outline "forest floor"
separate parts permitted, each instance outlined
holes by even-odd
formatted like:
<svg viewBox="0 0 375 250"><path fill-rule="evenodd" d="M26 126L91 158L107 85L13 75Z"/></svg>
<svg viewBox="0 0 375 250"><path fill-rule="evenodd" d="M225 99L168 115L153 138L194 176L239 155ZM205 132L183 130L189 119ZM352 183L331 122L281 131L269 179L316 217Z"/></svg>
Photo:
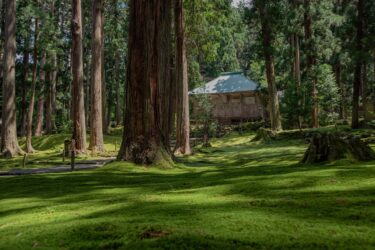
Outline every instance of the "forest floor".
<svg viewBox="0 0 375 250"><path fill-rule="evenodd" d="M212 141L213 147L208 149L196 148L196 155L180 159L174 169L165 170L135 166L129 163L115 162L104 167L91 171L0 178L0 249L191 249L375 249L375 162L352 163L345 160L322 165L299 165L300 160L307 146L303 140L283 140L270 143L251 142L252 133L241 136L231 135ZM65 137L61 136L60 141L56 140L56 149L44 144L47 150L58 151ZM120 136L106 137L108 147L114 147L113 142L119 140ZM45 139L41 139L40 152Z"/></svg>
<svg viewBox="0 0 375 250"><path fill-rule="evenodd" d="M33 138L33 145L36 152L27 156L25 166L23 166L24 156L19 156L12 159L0 159L0 172L8 171L15 168L20 169L27 168L25 169L41 168L45 168L70 164L70 158L63 159L62 155L64 146L64 141L71 138L71 134L65 133L57 134L36 137ZM121 143L120 131L115 130L112 135L105 135L105 144L106 152L104 153L92 155L90 151L85 155L78 156L76 160L77 162L94 160L95 159L103 159L116 156ZM25 148L25 138L19 140L21 148Z"/></svg>

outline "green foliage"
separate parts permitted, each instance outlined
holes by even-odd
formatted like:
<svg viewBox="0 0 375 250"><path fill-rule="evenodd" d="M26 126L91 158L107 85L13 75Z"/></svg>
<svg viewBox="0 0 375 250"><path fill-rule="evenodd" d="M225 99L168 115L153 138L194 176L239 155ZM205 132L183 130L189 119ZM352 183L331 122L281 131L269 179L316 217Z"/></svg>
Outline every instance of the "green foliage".
<svg viewBox="0 0 375 250"><path fill-rule="evenodd" d="M193 83L191 87L196 86L195 84L200 75L204 77L215 77L224 72L228 72L238 70L240 66L237 55L241 53L241 49L244 43L246 30L238 10L232 7L231 1L224 0L205 0L199 1L190 0L185 1L186 15L186 31L189 62L189 69L192 69L189 74L189 78ZM197 70L197 64L199 64L199 73Z"/></svg>
<svg viewBox="0 0 375 250"><path fill-rule="evenodd" d="M339 90L333 74L331 66L326 64L318 65L317 74L318 84L317 86L319 99L320 111L319 116L320 114L320 121L321 125L325 126L333 123L338 119L338 115L337 111L339 107Z"/></svg>

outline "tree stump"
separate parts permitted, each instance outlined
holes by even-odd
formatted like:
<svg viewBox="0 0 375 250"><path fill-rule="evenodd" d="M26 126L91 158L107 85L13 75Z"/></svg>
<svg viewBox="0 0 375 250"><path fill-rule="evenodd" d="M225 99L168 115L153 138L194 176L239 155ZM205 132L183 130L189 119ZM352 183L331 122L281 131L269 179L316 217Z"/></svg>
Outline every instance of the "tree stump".
<svg viewBox="0 0 375 250"><path fill-rule="evenodd" d="M257 134L256 135L252 140L253 141L261 141L268 142L276 139L277 134L271 130L269 129L261 128L257 130Z"/></svg>
<svg viewBox="0 0 375 250"><path fill-rule="evenodd" d="M368 144L364 142L358 137L351 135L343 135L331 133L317 133L313 135L311 140L310 145L305 154L301 162L304 163L311 163L330 162L341 159L354 159L358 161L364 161L375 160L375 153Z"/></svg>

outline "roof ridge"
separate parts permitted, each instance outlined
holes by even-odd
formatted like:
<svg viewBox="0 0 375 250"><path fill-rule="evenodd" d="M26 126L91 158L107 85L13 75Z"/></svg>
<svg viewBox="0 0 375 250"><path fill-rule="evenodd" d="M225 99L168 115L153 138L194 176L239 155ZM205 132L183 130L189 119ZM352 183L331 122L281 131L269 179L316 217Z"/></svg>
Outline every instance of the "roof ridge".
<svg viewBox="0 0 375 250"><path fill-rule="evenodd" d="M227 73L226 75L222 75L207 83L203 86L197 88L190 91L190 94L208 94L227 93L231 93L251 91L255 91L259 88L259 84L243 75L243 74L233 72L231 73Z"/></svg>
<svg viewBox="0 0 375 250"><path fill-rule="evenodd" d="M232 72L222 72L219 76L234 75L243 75L243 72L241 71L234 71Z"/></svg>

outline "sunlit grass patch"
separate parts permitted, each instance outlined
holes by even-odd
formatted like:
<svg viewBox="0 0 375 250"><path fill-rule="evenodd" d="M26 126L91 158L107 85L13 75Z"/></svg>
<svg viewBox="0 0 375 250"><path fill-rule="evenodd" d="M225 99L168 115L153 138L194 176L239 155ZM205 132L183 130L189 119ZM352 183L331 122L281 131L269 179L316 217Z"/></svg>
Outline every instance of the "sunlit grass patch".
<svg viewBox="0 0 375 250"><path fill-rule="evenodd" d="M46 135L38 137L33 137L33 146L36 152L32 154L28 154L24 162L24 156L18 156L12 159L0 159L0 171L3 171L14 168L41 168L59 165L69 164L70 159L64 158L62 156L64 148L64 140L71 140L71 134L58 134ZM104 136L104 140L105 152L93 154L89 149L86 154L77 156L77 161L91 160L106 157L114 157L116 156L121 144L121 136L119 136L118 131L114 130L113 134L107 135ZM21 148L25 148L25 138L20 138L19 141Z"/></svg>

